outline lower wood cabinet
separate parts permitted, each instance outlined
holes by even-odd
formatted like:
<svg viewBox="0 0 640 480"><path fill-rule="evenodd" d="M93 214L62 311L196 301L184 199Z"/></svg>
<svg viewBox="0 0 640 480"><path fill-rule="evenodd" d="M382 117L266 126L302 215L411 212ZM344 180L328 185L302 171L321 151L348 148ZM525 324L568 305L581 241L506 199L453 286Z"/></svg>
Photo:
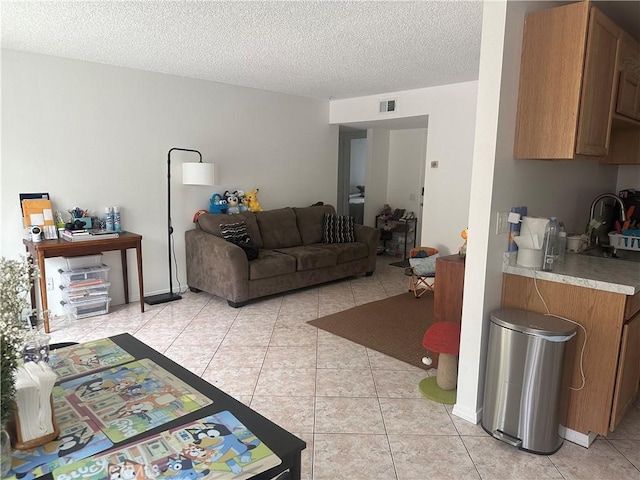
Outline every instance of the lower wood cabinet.
<svg viewBox="0 0 640 480"><path fill-rule="evenodd" d="M587 330L587 339L583 359L585 382L582 389L568 391L568 413L564 426L584 434L592 432L605 436L617 426L637 394L640 375L640 294L632 296L549 281L537 280L537 287L551 312L581 324ZM532 278L509 274L504 274L501 305L546 314L546 310L539 296ZM574 357L564 365L571 379L571 387L580 388L582 381L580 370L580 354L585 338L583 330L579 327L573 345Z"/></svg>
<svg viewBox="0 0 640 480"><path fill-rule="evenodd" d="M454 255L436 258L436 286L434 296L434 321L449 321L461 323L465 264L465 259L456 254Z"/></svg>

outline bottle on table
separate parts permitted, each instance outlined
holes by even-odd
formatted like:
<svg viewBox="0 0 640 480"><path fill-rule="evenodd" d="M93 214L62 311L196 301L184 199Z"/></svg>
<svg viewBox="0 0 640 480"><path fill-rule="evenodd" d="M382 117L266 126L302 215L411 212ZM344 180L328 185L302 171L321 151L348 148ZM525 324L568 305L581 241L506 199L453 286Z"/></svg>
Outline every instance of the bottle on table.
<svg viewBox="0 0 640 480"><path fill-rule="evenodd" d="M553 271L554 266L558 249L559 227L556 217L552 217L546 227L544 236L543 247L543 261L542 270L547 271Z"/></svg>

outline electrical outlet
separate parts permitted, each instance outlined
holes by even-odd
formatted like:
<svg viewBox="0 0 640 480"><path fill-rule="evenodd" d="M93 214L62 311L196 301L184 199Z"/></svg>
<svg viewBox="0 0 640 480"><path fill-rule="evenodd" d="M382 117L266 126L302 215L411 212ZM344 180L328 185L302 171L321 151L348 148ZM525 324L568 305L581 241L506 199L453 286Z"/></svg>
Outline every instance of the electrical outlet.
<svg viewBox="0 0 640 480"><path fill-rule="evenodd" d="M47 286L47 290L50 291L54 290L54 285L53 278L51 277L47 277L46 282Z"/></svg>
<svg viewBox="0 0 640 480"><path fill-rule="evenodd" d="M509 232L509 221L508 223L509 212L497 212L496 233L497 235L507 233Z"/></svg>

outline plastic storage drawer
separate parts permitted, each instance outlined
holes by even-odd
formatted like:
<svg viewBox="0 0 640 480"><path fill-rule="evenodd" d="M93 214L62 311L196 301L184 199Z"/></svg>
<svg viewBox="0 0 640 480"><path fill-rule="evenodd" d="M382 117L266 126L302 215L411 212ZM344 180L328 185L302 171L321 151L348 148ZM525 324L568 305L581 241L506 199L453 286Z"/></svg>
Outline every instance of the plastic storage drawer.
<svg viewBox="0 0 640 480"><path fill-rule="evenodd" d="M66 288L78 288L102 284L108 281L108 275L109 267L105 265L103 265L96 267L89 267L60 272L61 276L61 284Z"/></svg>
<svg viewBox="0 0 640 480"><path fill-rule="evenodd" d="M93 255L74 257L64 257L65 263L66 261L67 270L71 270L90 267L102 267L102 254Z"/></svg>
<svg viewBox="0 0 640 480"><path fill-rule="evenodd" d="M90 298L96 300L103 300L109 296L108 288L111 284L108 282L103 282L99 284L79 287L69 287L65 288L61 286L63 300L67 303L73 303L79 301L85 300Z"/></svg>
<svg viewBox="0 0 640 480"><path fill-rule="evenodd" d="M98 300L90 298L86 300L78 301L71 303L66 303L64 306L67 314L75 319L79 319L108 313L111 298L107 297L104 299L98 299Z"/></svg>

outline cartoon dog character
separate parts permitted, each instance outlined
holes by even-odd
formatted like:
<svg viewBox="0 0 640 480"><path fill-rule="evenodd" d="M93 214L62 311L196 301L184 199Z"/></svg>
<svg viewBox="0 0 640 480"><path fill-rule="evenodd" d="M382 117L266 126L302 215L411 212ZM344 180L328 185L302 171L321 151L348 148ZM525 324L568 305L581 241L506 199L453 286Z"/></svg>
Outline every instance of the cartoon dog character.
<svg viewBox="0 0 640 480"><path fill-rule="evenodd" d="M144 465L138 463L126 458L123 462L116 464L109 463L107 468L108 476L108 480L154 480L145 474Z"/></svg>
<svg viewBox="0 0 640 480"><path fill-rule="evenodd" d="M17 474L24 474L41 465L69 455L82 449L93 439L93 434L84 439L83 436L88 432L86 427L81 430L72 434L63 435L53 441L35 449L34 451L30 452L29 456L22 459L14 456L12 463L12 470Z"/></svg>
<svg viewBox="0 0 640 480"><path fill-rule="evenodd" d="M163 476L167 476L174 480L194 480L205 477L209 474L210 470L206 469L200 472L195 471L192 460L179 453L178 457L173 456L168 458L168 462L164 469L162 469Z"/></svg>
<svg viewBox="0 0 640 480"><path fill-rule="evenodd" d="M237 458L240 463L247 463L251 461L251 450L260 444L260 440L256 439L250 443L246 444L237 438L225 425L206 422L204 424L205 428L190 429L186 429L194 440L194 444L198 446L202 444L205 449L215 451L210 457L209 461L214 462L225 463L231 470L235 474L242 472L242 468L235 459Z"/></svg>

